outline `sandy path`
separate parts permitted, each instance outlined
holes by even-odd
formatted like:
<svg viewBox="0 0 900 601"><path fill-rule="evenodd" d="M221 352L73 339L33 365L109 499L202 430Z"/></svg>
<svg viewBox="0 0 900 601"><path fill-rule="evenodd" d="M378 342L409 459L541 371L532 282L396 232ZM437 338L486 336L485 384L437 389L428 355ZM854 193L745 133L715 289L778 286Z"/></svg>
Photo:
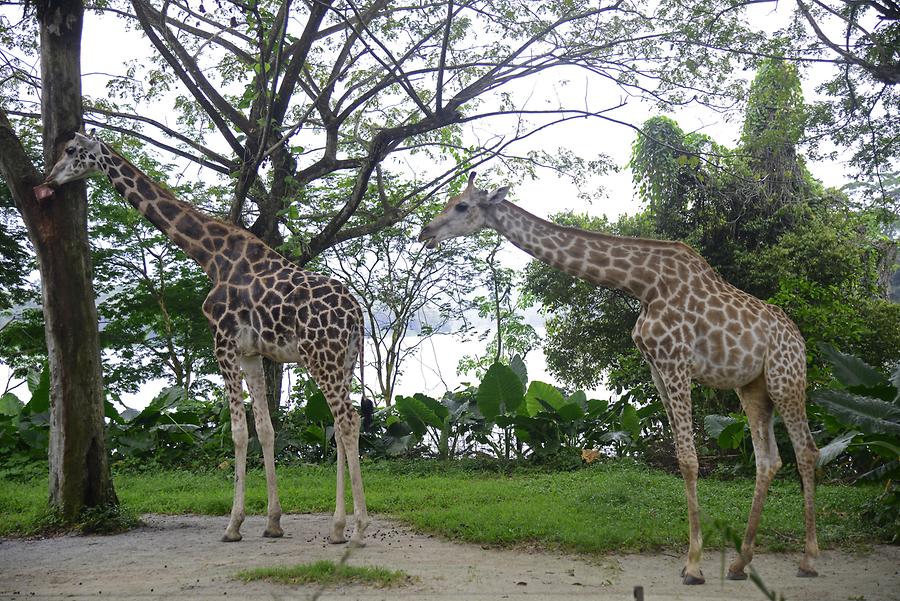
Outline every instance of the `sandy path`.
<svg viewBox="0 0 900 601"><path fill-rule="evenodd" d="M292 587L262 582L246 584L232 579L235 572L246 567L282 565L326 559L339 559L345 548L324 543L331 518L326 515L289 515L282 518L286 536L279 540L263 539L264 517L250 515L243 527L244 541L228 545L218 540L227 521L226 517L145 515L146 526L118 536L69 536L39 540L0 539L0 601L33 599L202 600L222 598L280 600L309 599L314 587ZM764 598L751 582L719 582L720 554L710 550L705 559L707 585L696 588L680 585L681 558L672 553L584 558L556 553L487 549L474 545L453 543L414 532L390 521L374 519L366 548L354 550L348 563L401 569L418 578L414 584L388 590L360 587L345 587L324 592L322 599L386 600L390 599L492 601L500 599L630 601L634 585L643 585L647 601L678 600L759 600ZM768 583L792 601L900 601L900 547L879 546L868 556L826 550L819 561L819 579L799 579L794 576L798 556L774 554L760 554L753 562Z"/></svg>

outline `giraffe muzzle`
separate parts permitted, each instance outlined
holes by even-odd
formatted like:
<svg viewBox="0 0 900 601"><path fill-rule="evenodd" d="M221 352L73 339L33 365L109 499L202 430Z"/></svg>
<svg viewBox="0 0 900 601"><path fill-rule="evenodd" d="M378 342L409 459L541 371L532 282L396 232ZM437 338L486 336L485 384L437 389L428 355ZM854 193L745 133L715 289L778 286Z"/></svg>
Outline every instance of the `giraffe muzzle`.
<svg viewBox="0 0 900 601"><path fill-rule="evenodd" d="M438 248L439 243L436 239L434 234L430 230L430 226L425 226L418 236L418 241L425 243L426 248L433 249Z"/></svg>

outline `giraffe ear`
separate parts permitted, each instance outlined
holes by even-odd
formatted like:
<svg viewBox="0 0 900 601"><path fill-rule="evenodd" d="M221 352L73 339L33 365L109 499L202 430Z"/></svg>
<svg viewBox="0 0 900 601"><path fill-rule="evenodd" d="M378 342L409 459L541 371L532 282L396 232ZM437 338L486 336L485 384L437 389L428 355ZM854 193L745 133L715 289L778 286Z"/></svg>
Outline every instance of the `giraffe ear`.
<svg viewBox="0 0 900 601"><path fill-rule="evenodd" d="M504 201L509 191L509 186L503 186L490 193L487 200L488 204L498 204Z"/></svg>

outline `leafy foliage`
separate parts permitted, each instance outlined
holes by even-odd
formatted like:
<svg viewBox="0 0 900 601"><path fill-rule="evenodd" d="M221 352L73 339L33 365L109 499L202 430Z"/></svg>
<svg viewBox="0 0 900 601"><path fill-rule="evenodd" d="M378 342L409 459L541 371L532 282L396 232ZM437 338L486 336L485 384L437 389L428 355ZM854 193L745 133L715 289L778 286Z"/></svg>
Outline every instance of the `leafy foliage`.
<svg viewBox="0 0 900 601"><path fill-rule="evenodd" d="M35 476L35 471L45 471L49 438L49 370L46 366L40 371L32 371L27 378L27 384L31 397L26 403L22 403L17 396L10 392L3 394L0 398L0 463L0 475L9 479Z"/></svg>
<svg viewBox="0 0 900 601"><path fill-rule="evenodd" d="M856 357L842 353L824 344L822 350L831 365L840 388L819 389L812 392L811 399L826 412L823 416L825 427L834 438L821 449L819 464L824 465L836 461L844 455L855 465L860 478L875 478L887 482L884 490L868 509L873 518L893 531L893 541L900 540L900 491L896 481L900 476L900 385L900 367L896 368L892 381Z"/></svg>
<svg viewBox="0 0 900 601"><path fill-rule="evenodd" d="M681 240L693 246L728 281L751 294L783 307L802 330L813 358L810 378L815 384L828 379L817 342L831 343L861 355L875 366L888 366L900 361L900 306L887 300L889 290L880 274L885 261L893 266L895 243L885 238L886 215L866 208L852 210L844 194L826 189L809 175L797 148L807 118L796 68L783 61L771 60L760 65L747 102L740 146L732 151L699 134L685 134L674 120L659 116L646 121L634 145L630 167L646 210L616 222L567 214L555 215L556 222L620 235ZM638 315L637 302L615 291L590 286L535 261L528 267L526 289L548 314L545 353L551 373L570 385L590 386L604 379L609 387L656 397L650 376L628 336ZM725 414L739 409L732 394L706 395L695 389L693 399L700 412Z"/></svg>

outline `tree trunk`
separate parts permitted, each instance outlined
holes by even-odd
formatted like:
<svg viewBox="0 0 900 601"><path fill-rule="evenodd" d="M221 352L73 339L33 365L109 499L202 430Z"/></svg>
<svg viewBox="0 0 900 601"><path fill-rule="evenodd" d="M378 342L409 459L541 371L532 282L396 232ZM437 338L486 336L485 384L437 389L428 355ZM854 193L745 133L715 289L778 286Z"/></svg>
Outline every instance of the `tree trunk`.
<svg viewBox="0 0 900 601"><path fill-rule="evenodd" d="M264 357L263 360L263 365L266 387L266 398L273 427L276 433L280 430L281 420L282 416L280 404L283 382L283 364L276 362Z"/></svg>
<svg viewBox="0 0 900 601"><path fill-rule="evenodd" d="M279 226L279 213L284 207L284 199L288 193L290 175L295 165L294 160L285 147L281 146L273 153L272 164L274 172L272 189L267 200L258 204L259 211L257 220L247 229L273 249L278 250L284 242ZM280 404L283 382L283 364L271 360L263 356L263 367L265 378L267 403L273 426L276 433L280 430L280 426L282 414ZM269 141L263 141L268 145Z"/></svg>
<svg viewBox="0 0 900 601"><path fill-rule="evenodd" d="M105 440L103 392L96 310L92 285L92 271L87 234L87 199L83 181L60 187L52 197L38 202L30 189L43 179L31 163L5 115L0 113L0 164L35 247L41 276L43 309L50 370L50 503L66 518L74 518L85 508L118 503L109 471ZM81 0L46 0L37 4L37 14L41 29L42 100L44 153L45 165L52 166L62 149L66 133L82 128L80 51L83 11Z"/></svg>

